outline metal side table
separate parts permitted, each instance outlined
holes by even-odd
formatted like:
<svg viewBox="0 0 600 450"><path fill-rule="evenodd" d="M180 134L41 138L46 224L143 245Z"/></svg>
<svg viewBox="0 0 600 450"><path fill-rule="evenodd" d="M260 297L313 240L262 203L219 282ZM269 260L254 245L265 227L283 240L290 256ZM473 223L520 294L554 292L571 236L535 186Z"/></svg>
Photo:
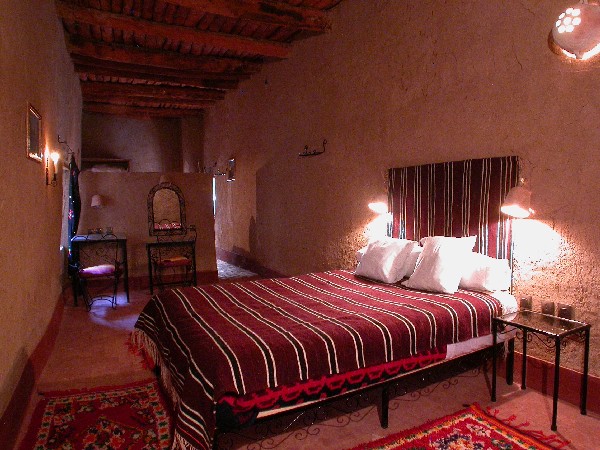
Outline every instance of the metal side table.
<svg viewBox="0 0 600 450"><path fill-rule="evenodd" d="M555 356L553 402L552 422L551 427L552 431L557 431L557 407L559 392L559 376L561 347L566 346L566 339L576 339L584 342L583 369L580 396L580 411L582 415L586 415L590 336L591 324L525 310L493 318L492 328L493 338L493 356L492 393L491 400L496 402L496 365L497 353L496 346L498 334L505 333L517 329L517 336L522 338L523 344L521 383L521 389L526 389L526 372L527 342L531 340L532 335L536 336L549 348L554 348Z"/></svg>

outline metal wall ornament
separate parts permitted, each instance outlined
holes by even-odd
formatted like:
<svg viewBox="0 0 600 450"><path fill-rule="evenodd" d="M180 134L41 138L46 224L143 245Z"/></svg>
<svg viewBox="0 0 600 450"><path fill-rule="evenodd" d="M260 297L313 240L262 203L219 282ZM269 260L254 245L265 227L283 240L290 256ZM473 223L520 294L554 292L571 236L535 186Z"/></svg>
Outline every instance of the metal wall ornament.
<svg viewBox="0 0 600 450"><path fill-rule="evenodd" d="M304 151L298 154L299 157L310 157L320 155L324 153L327 142L325 138L322 143L323 150L316 150L318 149L309 150L309 146L305 144Z"/></svg>

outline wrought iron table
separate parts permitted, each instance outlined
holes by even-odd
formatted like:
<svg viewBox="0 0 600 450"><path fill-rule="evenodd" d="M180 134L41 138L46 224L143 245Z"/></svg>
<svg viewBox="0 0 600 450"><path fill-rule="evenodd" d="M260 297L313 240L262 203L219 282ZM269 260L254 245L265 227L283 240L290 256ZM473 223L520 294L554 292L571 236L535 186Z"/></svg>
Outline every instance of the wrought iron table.
<svg viewBox="0 0 600 450"><path fill-rule="evenodd" d="M546 346L555 350L555 360L552 421L551 427L552 431L557 431L557 408L559 389L559 375L561 347L565 347L567 338L577 338L584 341L583 370L580 397L580 411L582 415L586 414L589 356L590 332L591 325L586 323L526 310L522 310L518 312L494 318L492 326L493 338L493 357L492 390L491 400L496 402L496 365L497 353L496 346L498 334L508 332L516 329L520 331L516 334L522 338L523 344L521 383L521 389L526 389L526 371L527 343L535 334ZM543 340L540 335L546 337Z"/></svg>

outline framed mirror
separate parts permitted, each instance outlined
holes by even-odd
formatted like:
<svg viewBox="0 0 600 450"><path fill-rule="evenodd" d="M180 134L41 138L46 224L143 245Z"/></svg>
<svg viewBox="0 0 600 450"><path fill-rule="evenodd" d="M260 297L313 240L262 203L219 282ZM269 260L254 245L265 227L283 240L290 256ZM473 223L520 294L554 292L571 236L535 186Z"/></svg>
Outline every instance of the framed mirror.
<svg viewBox="0 0 600 450"><path fill-rule="evenodd" d="M149 235L154 236L182 235L186 234L186 226L185 201L182 192L179 187L172 183L168 182L163 182L153 187L148 195L147 202L148 213Z"/></svg>
<svg viewBox="0 0 600 450"><path fill-rule="evenodd" d="M43 160L42 137L42 133L41 116L37 110L30 104L28 105L27 126L27 156L32 159L40 162Z"/></svg>

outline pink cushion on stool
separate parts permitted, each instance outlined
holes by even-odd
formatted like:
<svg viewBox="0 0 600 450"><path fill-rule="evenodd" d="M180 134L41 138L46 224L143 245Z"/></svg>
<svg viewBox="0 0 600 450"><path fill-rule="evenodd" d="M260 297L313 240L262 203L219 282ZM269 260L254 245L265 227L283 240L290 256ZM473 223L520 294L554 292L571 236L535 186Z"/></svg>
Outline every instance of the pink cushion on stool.
<svg viewBox="0 0 600 450"><path fill-rule="evenodd" d="M186 266L191 264L191 260L188 258L181 256L177 256L175 257L169 258L159 261L158 266L161 267L169 267Z"/></svg>
<svg viewBox="0 0 600 450"><path fill-rule="evenodd" d="M82 269L79 272L80 277L85 278L91 278L105 276L113 275L115 272L115 266L110 264L103 264L101 265L93 266Z"/></svg>

